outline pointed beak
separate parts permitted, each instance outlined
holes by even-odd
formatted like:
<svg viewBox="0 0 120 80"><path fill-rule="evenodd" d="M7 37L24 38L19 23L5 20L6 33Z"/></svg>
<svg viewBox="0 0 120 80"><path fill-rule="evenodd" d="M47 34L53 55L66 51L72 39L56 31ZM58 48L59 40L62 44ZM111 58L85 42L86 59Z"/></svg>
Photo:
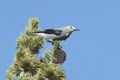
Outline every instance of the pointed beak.
<svg viewBox="0 0 120 80"><path fill-rule="evenodd" d="M74 31L80 31L80 29L74 29Z"/></svg>

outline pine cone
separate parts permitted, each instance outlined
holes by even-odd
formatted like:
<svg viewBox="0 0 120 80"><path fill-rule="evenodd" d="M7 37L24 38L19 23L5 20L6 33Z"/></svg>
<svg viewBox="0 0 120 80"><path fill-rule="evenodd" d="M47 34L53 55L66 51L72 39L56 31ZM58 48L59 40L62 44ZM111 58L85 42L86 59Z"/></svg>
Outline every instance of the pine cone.
<svg viewBox="0 0 120 80"><path fill-rule="evenodd" d="M59 64L63 63L66 59L66 53L62 50L59 48L54 52L54 58L55 56L56 60L55 62Z"/></svg>

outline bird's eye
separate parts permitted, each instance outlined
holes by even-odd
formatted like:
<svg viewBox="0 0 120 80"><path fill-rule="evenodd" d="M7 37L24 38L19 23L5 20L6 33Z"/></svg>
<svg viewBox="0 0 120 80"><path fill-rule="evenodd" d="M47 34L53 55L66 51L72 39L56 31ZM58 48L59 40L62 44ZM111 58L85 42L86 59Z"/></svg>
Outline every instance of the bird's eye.
<svg viewBox="0 0 120 80"><path fill-rule="evenodd" d="M70 28L72 28L71 26Z"/></svg>

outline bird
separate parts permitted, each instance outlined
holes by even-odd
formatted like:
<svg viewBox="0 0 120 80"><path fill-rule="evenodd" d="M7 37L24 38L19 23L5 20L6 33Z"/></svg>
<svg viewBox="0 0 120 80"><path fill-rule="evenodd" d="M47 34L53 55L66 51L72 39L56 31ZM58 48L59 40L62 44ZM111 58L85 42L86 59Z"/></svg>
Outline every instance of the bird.
<svg viewBox="0 0 120 80"><path fill-rule="evenodd" d="M55 28L51 29L53 28L49 29L48 29L40 31L33 32L29 32L26 34L32 35L39 36L43 38L49 42L52 43L56 40L63 41L61 40L66 40L71 34L72 32L76 31L80 31L80 29L78 29L73 26L63 26L65 27Z"/></svg>

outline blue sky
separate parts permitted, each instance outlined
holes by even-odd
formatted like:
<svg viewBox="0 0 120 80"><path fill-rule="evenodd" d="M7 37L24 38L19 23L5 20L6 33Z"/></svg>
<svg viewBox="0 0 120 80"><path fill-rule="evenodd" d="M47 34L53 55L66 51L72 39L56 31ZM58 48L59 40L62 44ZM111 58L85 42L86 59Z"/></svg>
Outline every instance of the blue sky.
<svg viewBox="0 0 120 80"><path fill-rule="evenodd" d="M37 17L41 20L39 26L43 29L51 28L56 27L61 27L67 25L72 25L82 30L80 32L76 32L71 35L70 38L65 41L64 41L60 44L63 46L63 50L66 51L67 55L67 59L63 65L63 67L65 71L67 76L67 80L120 80L120 4L119 6L120 1L118 0L4 0L0 1L0 32L1 36L0 43L0 75L1 80L6 80L5 75L5 73L7 69L13 62L16 49L15 48L16 39L19 34L24 30L27 25L28 19L32 17Z"/></svg>

